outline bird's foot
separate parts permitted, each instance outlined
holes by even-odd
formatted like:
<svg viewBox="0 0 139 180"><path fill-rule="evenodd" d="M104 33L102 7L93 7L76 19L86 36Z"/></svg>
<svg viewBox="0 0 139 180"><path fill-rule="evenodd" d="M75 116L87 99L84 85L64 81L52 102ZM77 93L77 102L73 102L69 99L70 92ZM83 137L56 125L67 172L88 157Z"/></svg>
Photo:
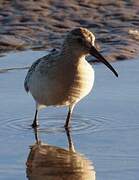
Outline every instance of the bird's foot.
<svg viewBox="0 0 139 180"><path fill-rule="evenodd" d="M31 124L32 128L38 128L39 127L39 123L37 122L33 122L32 126Z"/></svg>
<svg viewBox="0 0 139 180"><path fill-rule="evenodd" d="M70 131L71 130L71 126L66 124L65 123L64 127L66 131Z"/></svg>

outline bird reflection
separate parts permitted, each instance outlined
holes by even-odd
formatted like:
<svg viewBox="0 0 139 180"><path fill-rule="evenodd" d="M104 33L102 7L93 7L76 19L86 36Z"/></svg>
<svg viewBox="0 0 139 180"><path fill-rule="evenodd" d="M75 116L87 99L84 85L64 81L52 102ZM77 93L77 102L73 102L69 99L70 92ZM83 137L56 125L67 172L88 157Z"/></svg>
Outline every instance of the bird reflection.
<svg viewBox="0 0 139 180"><path fill-rule="evenodd" d="M42 143L39 138L37 129L35 129L35 136L36 142L35 144L31 146L30 153L29 153L26 165L27 165L27 176L29 180L81 180L96 180L95 172L94 168L89 160L79 153L75 152L75 150L73 142L71 138L70 131L66 130L67 137L68 139L68 143L69 147L68 150L58 147Z"/></svg>

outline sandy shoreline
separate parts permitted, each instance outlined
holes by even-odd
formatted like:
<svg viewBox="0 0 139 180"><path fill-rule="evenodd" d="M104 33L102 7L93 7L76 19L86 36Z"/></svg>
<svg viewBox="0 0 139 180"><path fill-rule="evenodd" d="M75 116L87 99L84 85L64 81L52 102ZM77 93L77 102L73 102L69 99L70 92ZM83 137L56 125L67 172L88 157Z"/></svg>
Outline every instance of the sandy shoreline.
<svg viewBox="0 0 139 180"><path fill-rule="evenodd" d="M48 49L53 47L56 48L60 46L63 38L66 32L70 29L74 27L83 26L88 28L94 32L97 37L97 41L99 45L105 56L109 56L109 60L122 60L131 58L135 57L138 53L139 45L139 33L138 29L139 23L139 3L135 0L131 2L127 2L120 0L115 1L111 2L107 0L102 1L102 0L96 1L98 0L70 1L49 0L31 1L20 0L12 1L5 0L0 2L0 53L8 51L18 50L33 49Z"/></svg>

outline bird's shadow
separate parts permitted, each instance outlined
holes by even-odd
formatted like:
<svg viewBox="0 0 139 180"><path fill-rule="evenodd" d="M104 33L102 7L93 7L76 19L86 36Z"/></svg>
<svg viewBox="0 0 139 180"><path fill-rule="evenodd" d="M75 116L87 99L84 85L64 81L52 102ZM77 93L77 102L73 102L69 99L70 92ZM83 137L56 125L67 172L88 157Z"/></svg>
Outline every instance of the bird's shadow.
<svg viewBox="0 0 139 180"><path fill-rule="evenodd" d="M69 129L65 129L68 141L68 149L65 149L60 147L54 146L44 143L40 140L39 133L37 128L34 129L35 140L35 144L31 146L29 154L27 159L26 166L26 170L27 178L30 180L62 180L91 180L95 180L96 178L95 171L93 166L91 162L83 155L78 152L75 151L75 148L72 139L71 134Z"/></svg>

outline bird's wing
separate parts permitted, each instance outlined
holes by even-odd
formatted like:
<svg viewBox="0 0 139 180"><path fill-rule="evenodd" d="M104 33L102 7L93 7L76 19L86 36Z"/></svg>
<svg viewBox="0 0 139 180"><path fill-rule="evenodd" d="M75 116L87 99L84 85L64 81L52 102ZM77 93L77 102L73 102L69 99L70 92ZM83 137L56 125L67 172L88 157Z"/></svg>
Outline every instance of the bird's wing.
<svg viewBox="0 0 139 180"><path fill-rule="evenodd" d="M47 55L42 57L34 62L31 66L27 73L24 83L24 87L27 93L28 91L29 93L29 82L30 78L32 75L36 70L40 63L43 63L45 60L45 62L51 58L48 58L52 55L56 54L58 51L54 49Z"/></svg>
<svg viewBox="0 0 139 180"><path fill-rule="evenodd" d="M42 59L41 57L40 59L36 60L31 66L29 69L25 78L24 85L24 87L27 93L29 90L29 85L28 87L29 80L32 74L35 70L37 66L40 62Z"/></svg>

